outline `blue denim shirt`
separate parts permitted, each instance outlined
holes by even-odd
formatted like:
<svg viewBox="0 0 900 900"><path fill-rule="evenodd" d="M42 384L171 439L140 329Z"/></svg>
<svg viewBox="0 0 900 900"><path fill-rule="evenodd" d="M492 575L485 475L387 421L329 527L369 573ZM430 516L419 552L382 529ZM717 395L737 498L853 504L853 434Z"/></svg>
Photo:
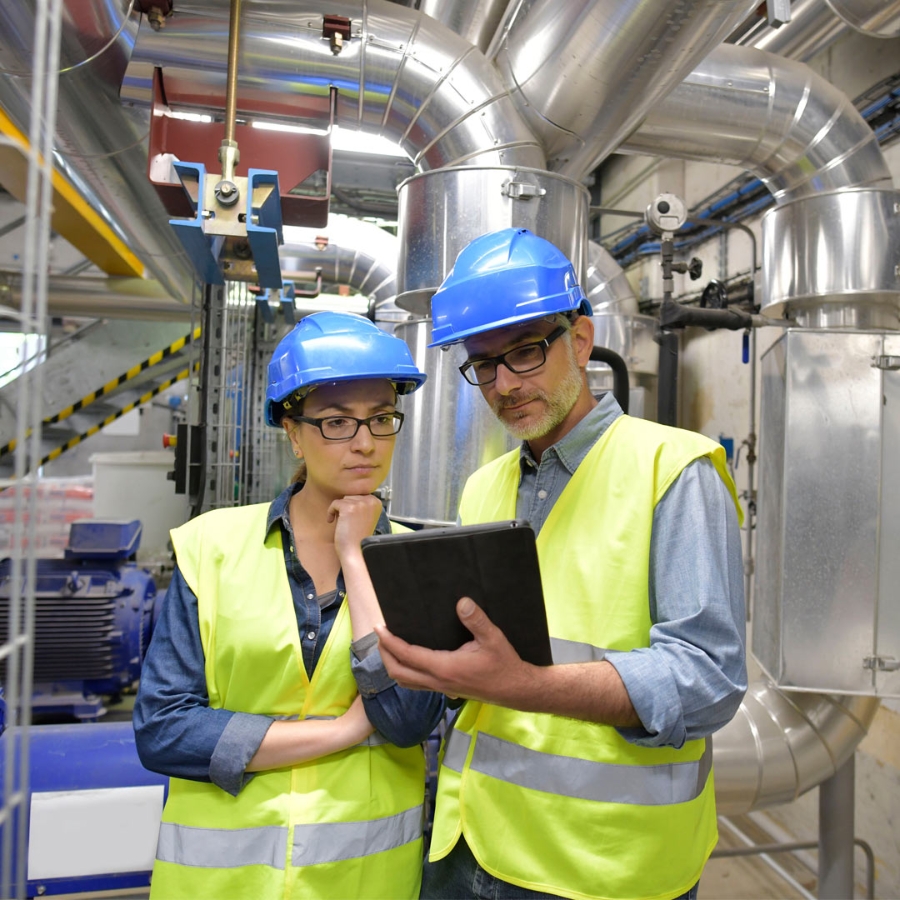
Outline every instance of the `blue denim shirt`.
<svg viewBox="0 0 900 900"><path fill-rule="evenodd" d="M736 712L747 688L742 548L738 521L731 495L709 459L699 458L684 469L655 508L651 535L649 587L651 627L649 647L627 651L608 651L605 658L617 669L643 727L618 729L625 739L637 745L681 747L685 741L706 737L726 724ZM525 442L520 453L521 477L517 498L517 517L529 520L537 534L579 464L622 411L611 393L605 393L595 408L559 441L544 452L538 465Z"/></svg>
<svg viewBox="0 0 900 900"><path fill-rule="evenodd" d="M204 654L200 638L197 598L176 566L144 663L133 718L138 752L145 767L165 775L213 783L235 796L252 775L244 772L274 719L268 716L210 708L204 669ZM373 634L351 644L350 664L369 720L387 741L403 747L413 746L428 738L445 708L443 695L401 688L387 675ZM288 510L290 498L302 486L298 484L285 489L270 505L266 530L281 527L285 563L296 614L304 663L308 676L312 675L344 598L343 576L339 574L334 599L320 608L313 582L297 557ZM389 533L391 524L383 513L375 533Z"/></svg>

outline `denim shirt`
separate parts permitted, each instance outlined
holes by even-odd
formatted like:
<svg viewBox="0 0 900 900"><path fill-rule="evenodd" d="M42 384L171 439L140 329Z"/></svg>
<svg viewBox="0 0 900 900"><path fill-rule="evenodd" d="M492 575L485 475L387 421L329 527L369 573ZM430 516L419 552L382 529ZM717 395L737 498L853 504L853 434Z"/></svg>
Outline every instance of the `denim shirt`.
<svg viewBox="0 0 900 900"><path fill-rule="evenodd" d="M268 716L210 708L204 669L204 655L200 637L197 598L176 566L143 666L133 715L138 752L145 768L170 776L212 783L235 796L252 775L245 770L275 718ZM368 719L387 741L405 748L423 742L435 727L445 707L443 695L401 688L386 672L373 633L351 644L350 663ZM296 614L304 665L311 678L345 595L343 576L339 574L334 597L320 608L313 581L298 559L288 511L290 498L303 486L298 484L285 489L269 506L266 535L275 527L281 528L284 559ZM374 532L380 534L390 532L390 522L383 512Z"/></svg>
<svg viewBox="0 0 900 900"><path fill-rule="evenodd" d="M649 647L625 651L607 651L605 659L617 668L642 726L617 729L626 740L637 745L681 747L685 741L708 736L728 722L737 711L747 687L742 547L739 526L731 495L709 459L702 457L690 463L675 480L654 510L650 549L649 594L651 626ZM622 412L612 393L605 393L594 408L570 432L543 453L539 465L524 442L520 452L521 477L517 497L517 517L529 520L537 534L572 475L591 449Z"/></svg>

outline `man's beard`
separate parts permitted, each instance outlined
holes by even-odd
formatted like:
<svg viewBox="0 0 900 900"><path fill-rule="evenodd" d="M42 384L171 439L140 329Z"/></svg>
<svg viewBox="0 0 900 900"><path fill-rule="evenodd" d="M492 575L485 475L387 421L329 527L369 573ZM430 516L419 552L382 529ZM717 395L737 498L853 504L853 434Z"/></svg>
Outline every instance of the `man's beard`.
<svg viewBox="0 0 900 900"><path fill-rule="evenodd" d="M558 384L551 394L537 389L524 389L497 399L491 405L494 413L514 437L524 441L528 441L543 437L563 422L575 404L582 389L583 383L582 373L570 349L571 363L564 378ZM537 400L544 403L544 411L537 418L524 412L517 418L503 417L502 413L506 408L518 406L530 400Z"/></svg>

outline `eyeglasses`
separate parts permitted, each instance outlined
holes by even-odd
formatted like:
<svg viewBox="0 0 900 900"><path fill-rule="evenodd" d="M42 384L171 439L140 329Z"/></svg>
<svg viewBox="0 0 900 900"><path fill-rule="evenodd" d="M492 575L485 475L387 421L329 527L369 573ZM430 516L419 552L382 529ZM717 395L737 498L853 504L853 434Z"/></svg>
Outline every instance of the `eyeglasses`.
<svg viewBox="0 0 900 900"><path fill-rule="evenodd" d="M378 413L363 419L346 416L333 416L318 418L314 418L303 416L294 416L290 417L293 421L313 425L319 429L325 440L338 441L353 439L361 425L366 425L373 437L387 437L399 433L404 419L403 413L396 411L390 413Z"/></svg>
<svg viewBox="0 0 900 900"><path fill-rule="evenodd" d="M522 374L535 370L542 366L546 360L546 349L569 329L564 325L556 328L545 338L539 341L521 345L497 356L469 361L459 367L459 371L471 385L486 385L496 380L498 366L502 364L513 373Z"/></svg>

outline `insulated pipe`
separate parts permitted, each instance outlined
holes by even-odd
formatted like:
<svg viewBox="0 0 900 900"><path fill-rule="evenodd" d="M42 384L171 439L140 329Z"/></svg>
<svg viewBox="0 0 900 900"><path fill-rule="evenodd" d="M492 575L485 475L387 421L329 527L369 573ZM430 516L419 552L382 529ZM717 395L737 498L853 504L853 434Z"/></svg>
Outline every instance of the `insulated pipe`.
<svg viewBox="0 0 900 900"><path fill-rule="evenodd" d="M723 162L748 168L764 182L778 203L852 186L892 187L892 179L874 132L843 93L806 66L753 48L724 44L712 52L687 78L648 114L642 125L618 148L621 152L684 158L708 162Z"/></svg>
<svg viewBox="0 0 900 900"><path fill-rule="evenodd" d="M238 78L240 115L240 95L264 96L270 110L265 117L298 122L295 111L305 96L319 98L329 85L338 86L336 121L340 126L382 135L400 144L421 171L455 165L524 166L543 169L545 160L541 147L517 111L497 71L475 47L427 15L381 0L306 0L305 5L288 8L278 0L257 0L246 5L242 20ZM149 105L153 67L161 66L170 104L177 106L179 92L223 96L227 71L226 11L217 0L183 0L163 31L155 32L142 20L121 91L122 98ZM322 35L323 13L350 19L352 31L338 55L333 55Z"/></svg>
<svg viewBox="0 0 900 900"><path fill-rule="evenodd" d="M900 0L825 0L797 0L791 6L791 21L777 28L768 27L765 19L761 19L760 24L740 37L735 43L751 46L783 56L805 62L826 48L851 28L868 36L888 39L900 36Z"/></svg>
<svg viewBox="0 0 900 900"><path fill-rule="evenodd" d="M78 0L65 0L64 9L56 138L57 166L140 259L171 295L189 300L193 281L192 269L168 223L168 216L147 178L146 114L123 108L117 93L137 27L137 17L129 16L133 0L112 0L102 3L85 3ZM26 132L31 108L31 63L35 8L30 0L3 0L3 67L0 71L0 104L15 124Z"/></svg>
<svg viewBox="0 0 900 900"><path fill-rule="evenodd" d="M486 53L493 37L507 9L508 0L421 0L418 6L420 11L443 23L447 27Z"/></svg>
<svg viewBox="0 0 900 900"><path fill-rule="evenodd" d="M550 169L578 181L595 167L635 128L642 116L673 88L758 5L754 0L624 0L569 0L522 0L512 21L506 25L495 60L517 104L547 149Z"/></svg>

